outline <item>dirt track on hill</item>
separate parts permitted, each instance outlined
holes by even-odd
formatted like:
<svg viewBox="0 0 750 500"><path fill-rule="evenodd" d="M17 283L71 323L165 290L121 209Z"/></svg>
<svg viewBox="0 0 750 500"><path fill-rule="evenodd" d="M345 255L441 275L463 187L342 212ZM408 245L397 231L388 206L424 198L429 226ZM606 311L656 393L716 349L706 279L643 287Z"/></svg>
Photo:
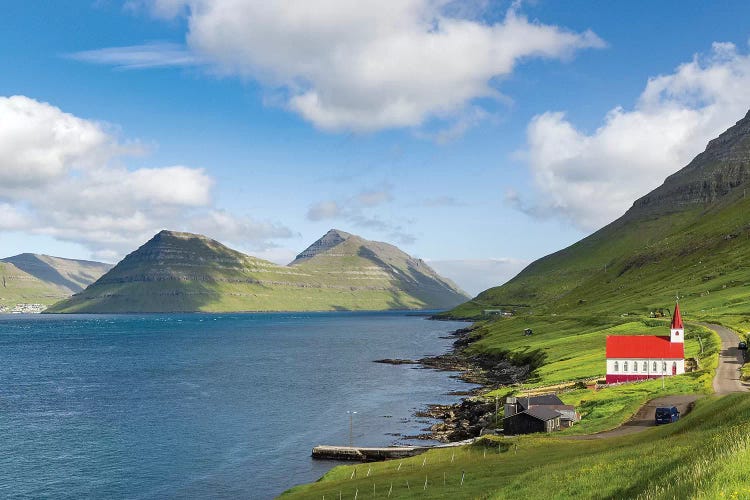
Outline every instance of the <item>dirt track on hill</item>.
<svg viewBox="0 0 750 500"><path fill-rule="evenodd" d="M621 426L612 430L589 435L569 436L565 439L584 440L599 439L622 436L640 432L651 427L655 427L655 409L658 407L667 407L676 406L680 412L681 417L687 414L692 409L694 402L702 395L678 395L666 396L654 399L648 402L638 410L638 412L627 422Z"/></svg>
<svg viewBox="0 0 750 500"><path fill-rule="evenodd" d="M719 358L719 363L713 383L714 393L721 394L725 394L735 392L743 392L749 389L750 385L740 380L740 369L744 361L745 354L737 348L739 338L735 332L723 326L715 324L705 324L703 325L717 332L721 339L721 348Z"/></svg>
<svg viewBox="0 0 750 500"><path fill-rule="evenodd" d="M717 332L722 342L719 358L719 362L713 383L713 387L716 394L725 394L750 390L750 384L740 381L740 368L744 362L744 353L737 349L738 337L734 331L720 325L712 324L703 325ZM676 406L683 416L690 412L695 402L702 395L674 395L653 399L640 408L633 418L621 426L612 430L595 434L576 436L567 436L566 439L583 440L600 439L621 436L636 433L655 426L655 408Z"/></svg>

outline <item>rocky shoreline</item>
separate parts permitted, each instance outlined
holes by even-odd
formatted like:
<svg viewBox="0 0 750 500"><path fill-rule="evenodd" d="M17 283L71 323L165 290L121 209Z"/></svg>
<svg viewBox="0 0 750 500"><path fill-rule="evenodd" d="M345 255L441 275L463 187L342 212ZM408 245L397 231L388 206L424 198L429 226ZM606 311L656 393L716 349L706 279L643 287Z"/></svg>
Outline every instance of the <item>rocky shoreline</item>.
<svg viewBox="0 0 750 500"><path fill-rule="evenodd" d="M505 354L493 355L474 355L466 353L466 347L476 340L473 326L456 330L451 334L451 338L456 338L451 351L442 355L422 358L418 360L400 359L381 359L374 362L397 365L412 364L425 368L458 373L457 378L466 382L481 386L469 391L462 391L456 395L466 396L460 403L445 405L429 405L426 410L417 412L415 417L441 420L426 429L427 433L408 437L410 439L434 440L445 443L466 440L495 430L499 424L496 420L496 402L483 400L477 397L499 387L517 384L527 379L535 368L529 363L520 364L514 363Z"/></svg>

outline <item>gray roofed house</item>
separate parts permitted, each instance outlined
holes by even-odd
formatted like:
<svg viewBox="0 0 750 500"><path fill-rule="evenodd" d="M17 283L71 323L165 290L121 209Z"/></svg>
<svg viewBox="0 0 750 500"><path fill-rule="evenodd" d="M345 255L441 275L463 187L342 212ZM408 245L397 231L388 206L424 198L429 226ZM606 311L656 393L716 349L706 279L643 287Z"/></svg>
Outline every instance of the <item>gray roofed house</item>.
<svg viewBox="0 0 750 500"><path fill-rule="evenodd" d="M503 428L506 435L533 433L536 432L551 432L560 429L560 420L561 414L554 410L541 406L532 408L505 418L503 420Z"/></svg>
<svg viewBox="0 0 750 500"><path fill-rule="evenodd" d="M532 406L564 405L564 402L555 394L543 394L543 395L528 397L516 397L519 406L523 409L519 409L520 412Z"/></svg>
<svg viewBox="0 0 750 500"><path fill-rule="evenodd" d="M565 405L556 394L546 394L532 397L508 397L505 404L505 417L503 421L504 434L521 434L537 432L550 432L571 426L580 420L580 416L572 405Z"/></svg>

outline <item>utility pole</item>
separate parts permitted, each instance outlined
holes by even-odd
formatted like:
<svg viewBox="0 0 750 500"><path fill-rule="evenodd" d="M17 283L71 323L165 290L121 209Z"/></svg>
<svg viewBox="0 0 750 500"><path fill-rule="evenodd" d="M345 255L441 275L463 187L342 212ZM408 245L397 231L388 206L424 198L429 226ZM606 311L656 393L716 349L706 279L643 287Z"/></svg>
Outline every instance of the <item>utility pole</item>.
<svg viewBox="0 0 750 500"><path fill-rule="evenodd" d="M495 422L497 428L498 420L498 397L496 394L495 399Z"/></svg>

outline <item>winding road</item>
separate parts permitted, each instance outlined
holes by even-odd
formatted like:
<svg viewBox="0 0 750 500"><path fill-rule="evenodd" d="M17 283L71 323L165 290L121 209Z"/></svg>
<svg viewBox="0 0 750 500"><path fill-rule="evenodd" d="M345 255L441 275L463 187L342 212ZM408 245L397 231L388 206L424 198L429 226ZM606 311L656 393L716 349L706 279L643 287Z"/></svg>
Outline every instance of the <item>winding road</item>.
<svg viewBox="0 0 750 500"><path fill-rule="evenodd" d="M705 326L717 332L721 339L721 348L719 358L719 362L713 384L714 391L718 394L725 394L735 392L742 392L747 391L750 386L746 383L740 380L740 369L744 362L744 352L737 349L739 338L735 332L723 326L715 324L702 324Z"/></svg>
<svg viewBox="0 0 750 500"><path fill-rule="evenodd" d="M701 324L706 327L717 332L721 340L721 349L719 355L719 362L713 382L714 393L721 395L736 392L744 392L750 390L750 384L740 381L740 369L744 361L744 352L737 348L739 339L736 333L732 330L717 324ZM621 426L612 430L595 434L567 437L567 439L583 440L600 439L626 435L642 431L655 425L655 408L676 406L682 415L688 413L692 408L696 400L703 396L691 394L692 395L675 395L656 398L644 404L632 418Z"/></svg>

